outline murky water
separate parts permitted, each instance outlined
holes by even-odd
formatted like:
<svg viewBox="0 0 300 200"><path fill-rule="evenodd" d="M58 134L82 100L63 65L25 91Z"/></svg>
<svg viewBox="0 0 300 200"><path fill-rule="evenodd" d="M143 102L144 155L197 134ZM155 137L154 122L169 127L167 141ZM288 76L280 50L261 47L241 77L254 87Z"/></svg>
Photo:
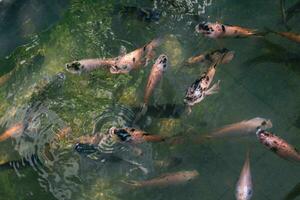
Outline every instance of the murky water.
<svg viewBox="0 0 300 200"><path fill-rule="evenodd" d="M261 145L254 134L211 139L204 139L204 135L225 125L257 117L271 118L273 125L272 131L300 149L300 63L299 44L272 34L262 37L215 40L205 38L194 31L195 25L202 20L215 21L257 29L264 31L266 27L276 30L286 30L281 21L280 1L191 0L147 1L111 1L73 0L51 4L35 1L21 2L0 0L0 40L2 44L0 67L0 134L13 127L15 135L0 141L0 200L22 199L56 199L60 200L77 199L106 200L131 199L234 199L235 188L245 157L246 151L250 148L251 168L254 188L253 199L296 199L299 192L300 173L299 164L282 159ZM165 53L170 58L170 66L151 98L147 113L135 126L147 132L168 137L178 136L179 141L170 142L137 144L135 148L130 145L125 145L115 151L119 159L104 158L98 153L87 156L73 150L80 136L104 133L111 127L132 127L135 116L140 110L151 64L147 68L120 75L113 75L104 70L78 75L68 73L64 67L65 63L78 59L102 57L115 57L119 55L121 46L129 52L160 36L164 36L165 40L156 53ZM218 66L214 81L221 80L219 93L208 97L194 108L190 115L184 112L183 99L187 88L208 66L183 67L183 62L188 58L199 53L225 47L236 52L231 63ZM123 183L129 180L145 180L165 173L196 169L200 175L197 179L182 185L163 188L134 188ZM300 32L299 20L300 14L296 14L287 22L293 32ZM158 13L150 19L140 13L140 9L155 8ZM16 20L13 16L28 16L25 22ZM285 6L290 7L298 1L288 1ZM30 17L31 9L37 11ZM170 160L175 162L167 164Z"/></svg>

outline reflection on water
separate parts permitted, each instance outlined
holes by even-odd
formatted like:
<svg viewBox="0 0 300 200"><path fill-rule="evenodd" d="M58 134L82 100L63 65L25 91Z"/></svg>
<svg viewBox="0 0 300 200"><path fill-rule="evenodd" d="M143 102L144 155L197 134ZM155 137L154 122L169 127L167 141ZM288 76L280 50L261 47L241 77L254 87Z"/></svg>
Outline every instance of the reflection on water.
<svg viewBox="0 0 300 200"><path fill-rule="evenodd" d="M241 2L233 0L211 1L207 0L127 1L113 1L71 0L65 12L58 1L54 4L23 1L9 13L0 12L0 24L15 13L17 19L28 14L25 34L32 34L27 44L16 48L10 56L0 58L0 134L5 133L5 137L1 137L0 154L0 199L28 198L33 199L102 199L106 200L123 199L232 199L247 146L251 148L251 168L254 188L253 199L297 198L298 193L299 166L275 157L258 144L255 134L218 139L202 139L207 133L218 130L225 134L228 129L238 132L245 127L244 120L262 116L272 120L272 130L299 147L299 89L299 46L275 35L269 35L264 38L257 37L245 39L209 40L194 33L195 24L207 19L261 29L269 27L277 31L284 25L274 25L280 20L280 8L272 1L253 1ZM158 85L150 100L147 114L134 126L133 122L142 105L144 91L153 62L143 69L120 75L113 75L104 70L97 70L90 73L78 75L63 71L65 63L86 58L106 58L118 56L125 48L129 52L160 36L165 36L165 41L157 50L155 58L163 52L170 60L170 67ZM219 93L206 99L195 107L190 115L185 114L183 100L186 88L208 68L204 64L186 68L181 65L191 56L226 48L235 52L232 61L217 68L215 80L221 80ZM150 134L158 134L164 137L175 137L174 142L130 144L120 144L108 141L100 147L94 148L92 152L79 152L74 149L81 138L107 135L111 127L131 127L141 129ZM128 180L143 181L158 177L162 174L197 170L200 174L200 179L175 188L137 189L123 183ZM46 8L61 18L57 23L41 33L37 33L38 27L33 27L32 19L49 23L46 19L30 16L29 9L37 9L39 14ZM289 22L295 32L300 32L296 22L299 16L294 13ZM0 33L0 42L2 35L17 38L11 31L18 26L17 22L11 29ZM16 1L2 1L0 5L8 5ZM286 3L288 8L298 3ZM257 128L251 125L251 130Z"/></svg>

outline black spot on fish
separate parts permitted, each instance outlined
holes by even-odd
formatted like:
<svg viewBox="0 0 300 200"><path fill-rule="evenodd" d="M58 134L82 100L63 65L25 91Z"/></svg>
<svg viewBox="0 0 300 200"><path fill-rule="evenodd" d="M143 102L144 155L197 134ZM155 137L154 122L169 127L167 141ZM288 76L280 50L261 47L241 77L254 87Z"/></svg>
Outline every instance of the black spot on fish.
<svg viewBox="0 0 300 200"><path fill-rule="evenodd" d="M220 26L222 27L222 31L225 32L226 32L225 26L224 25Z"/></svg>
<svg viewBox="0 0 300 200"><path fill-rule="evenodd" d="M133 128L131 128L130 131L133 132L136 130Z"/></svg>
<svg viewBox="0 0 300 200"><path fill-rule="evenodd" d="M146 51L147 46L146 44L143 48L143 51Z"/></svg>
<svg viewBox="0 0 300 200"><path fill-rule="evenodd" d="M264 121L260 124L263 126L267 124L267 123L268 122Z"/></svg>
<svg viewBox="0 0 300 200"><path fill-rule="evenodd" d="M164 63L163 68L166 68L168 66L165 64Z"/></svg>
<svg viewBox="0 0 300 200"><path fill-rule="evenodd" d="M209 77L207 75L206 77L206 81L208 82L209 81Z"/></svg>
<svg viewBox="0 0 300 200"><path fill-rule="evenodd" d="M271 147L270 150L275 153L277 153L278 149L275 147Z"/></svg>
<svg viewBox="0 0 300 200"><path fill-rule="evenodd" d="M193 86L193 89L196 90L200 82L200 79L197 79L192 86Z"/></svg>
<svg viewBox="0 0 300 200"><path fill-rule="evenodd" d="M129 141L131 139L131 135L124 129L117 129L114 131L114 135L115 133L119 138L121 141Z"/></svg>
<svg viewBox="0 0 300 200"><path fill-rule="evenodd" d="M134 56L132 60L133 60L134 63L136 60Z"/></svg>
<svg viewBox="0 0 300 200"><path fill-rule="evenodd" d="M268 142L264 142L266 143L263 143L266 147L270 147L270 144Z"/></svg>

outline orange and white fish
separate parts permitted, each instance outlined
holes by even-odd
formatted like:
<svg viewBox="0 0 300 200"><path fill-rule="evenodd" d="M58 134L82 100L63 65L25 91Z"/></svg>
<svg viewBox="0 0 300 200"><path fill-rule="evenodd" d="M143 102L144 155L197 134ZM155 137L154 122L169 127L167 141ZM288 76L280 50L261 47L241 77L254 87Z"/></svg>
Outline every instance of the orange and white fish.
<svg viewBox="0 0 300 200"><path fill-rule="evenodd" d="M198 171L196 170L192 170L190 171L181 171L173 173L168 173L160 176L156 178L151 179L142 181L122 181L126 184L137 187L141 188L146 187L161 187L174 186L188 183L189 182L196 179L199 175Z"/></svg>
<svg viewBox="0 0 300 200"><path fill-rule="evenodd" d="M116 134L120 140L137 144L137 143L150 142L160 142L165 141L165 138L161 136L147 133L144 131L138 129L132 128L114 128L113 132L114 132L115 136Z"/></svg>
<svg viewBox="0 0 300 200"><path fill-rule="evenodd" d="M102 59L96 58L98 59L85 59L71 62L66 64L66 70L74 74L80 74L83 72L89 72L100 68L109 69L112 74L121 74L128 73L132 70L140 68L147 65L149 61L153 59L154 55L154 49L158 47L161 44L162 40L161 38L157 38L142 47L135 50L127 54L124 50L118 57L112 58Z"/></svg>
<svg viewBox="0 0 300 200"><path fill-rule="evenodd" d="M217 62L221 57L224 57L220 60L220 64L226 64L230 62L234 57L235 52L233 51L228 50L227 48L222 48L224 49L219 49L206 53L201 54L193 57L190 57L185 63L185 64L190 65L198 63L207 63L210 65L213 63Z"/></svg>
<svg viewBox="0 0 300 200"><path fill-rule="evenodd" d="M281 36L295 42L300 43L300 34L291 32L284 32L270 31L271 32Z"/></svg>
<svg viewBox="0 0 300 200"><path fill-rule="evenodd" d="M229 37L248 37L258 35L258 33L256 30L252 29L245 28L237 26L227 25L222 24L217 22L215 23L206 22L202 22L195 26L195 28L196 32L200 33L206 37L213 38L213 39Z"/></svg>
<svg viewBox="0 0 300 200"><path fill-rule="evenodd" d="M1 142L8 139L8 138L15 137L19 135L23 132L24 128L24 127L23 123L17 123L15 124L9 128L0 135L0 142Z"/></svg>
<svg viewBox="0 0 300 200"><path fill-rule="evenodd" d="M258 128L260 128L264 130L272 128L272 124L271 120L259 117L257 117L247 120L243 120L243 121L227 125L215 131L208 136L209 137L216 137L229 135L240 134L245 134L254 133L256 132Z"/></svg>
<svg viewBox="0 0 300 200"><path fill-rule="evenodd" d="M236 195L236 200L250 200L252 196L253 192L252 180L250 168L250 163L249 152L247 152L246 159L243 166L239 179L236 186L236 192L235 197Z"/></svg>
<svg viewBox="0 0 300 200"><path fill-rule="evenodd" d="M137 115L134 121L134 123L138 121L141 117L143 115L147 112L147 111L149 100L153 92L158 84L162 78L165 71L167 70L168 66L168 58L165 54L161 54L157 59L153 66L149 76L147 84L145 88L144 100L143 104L142 109Z"/></svg>
<svg viewBox="0 0 300 200"><path fill-rule="evenodd" d="M296 148L291 145L286 141L270 132L260 129L258 129L256 133L257 136L260 142L266 147L279 156L283 158L288 160L300 162L300 155Z"/></svg>

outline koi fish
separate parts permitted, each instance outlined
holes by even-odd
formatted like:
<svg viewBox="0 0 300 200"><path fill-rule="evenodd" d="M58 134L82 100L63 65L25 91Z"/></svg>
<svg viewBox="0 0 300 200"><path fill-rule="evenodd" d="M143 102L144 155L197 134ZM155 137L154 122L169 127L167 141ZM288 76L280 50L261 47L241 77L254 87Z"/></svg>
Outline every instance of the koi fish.
<svg viewBox="0 0 300 200"><path fill-rule="evenodd" d="M160 142L165 141L165 138L161 136L157 135L152 135L141 130L133 128L115 128L114 130L114 134L116 134L121 141L125 141L129 142L134 143L153 142Z"/></svg>
<svg viewBox="0 0 300 200"><path fill-rule="evenodd" d="M260 129L258 129L256 133L257 136L260 142L269 149L279 156L285 159L293 161L300 161L300 155L296 148L291 145L286 141L270 132Z"/></svg>
<svg viewBox="0 0 300 200"><path fill-rule="evenodd" d="M189 58L186 62L186 64L191 65L191 64L200 63L209 63L211 66L211 64L216 62L222 57L221 61L220 59L220 64L226 64L230 62L233 58L235 53L234 51L231 51L226 48L221 49L215 50L214 51L202 54L192 57Z"/></svg>
<svg viewBox="0 0 300 200"><path fill-rule="evenodd" d="M246 37L255 36L259 35L257 31L257 30L245 28L243 27L229 25L225 25L217 22L215 23L206 22L202 22L195 26L196 33L197 32L205 36L206 37L215 39L219 38L232 37Z"/></svg>
<svg viewBox="0 0 300 200"><path fill-rule="evenodd" d="M161 43L163 39L159 38L153 40L149 43L140 48L137 49L127 54L125 49L118 57L105 59L85 59L71 62L66 64L66 70L74 74L80 74L83 72L89 72L101 68L108 69L113 74L120 74L129 73L131 70L140 68L144 66L148 65L149 61L153 59L154 55L154 49L158 47Z"/></svg>
<svg viewBox="0 0 300 200"><path fill-rule="evenodd" d="M0 135L0 142L7 140L9 138L14 137L20 135L23 131L24 127L23 123L17 123L15 124L9 128Z"/></svg>
<svg viewBox="0 0 300 200"><path fill-rule="evenodd" d="M191 107L198 103L199 103L207 96L217 93L219 90L219 85L220 81L219 81L211 87L209 88L210 85L214 77L216 71L216 67L217 63L214 63L213 65L208 68L207 72L203 73L200 77L200 78L195 81L187 90L186 94L184 98L184 102L187 106L188 104L189 112L191 112Z"/></svg>
<svg viewBox="0 0 300 200"><path fill-rule="evenodd" d="M288 39L289 40L299 43L300 43L300 34L291 32L280 32L269 30L271 32L281 36Z"/></svg>
<svg viewBox="0 0 300 200"><path fill-rule="evenodd" d="M184 184L196 179L199 175L198 171L197 170L194 170L190 171L181 171L173 173L168 173L152 179L141 181L122 181L126 184L137 187L141 188L146 187L164 187L178 185Z"/></svg>
<svg viewBox="0 0 300 200"><path fill-rule="evenodd" d="M142 115L144 115L147 111L149 100L153 92L158 84L162 78L165 71L167 70L168 66L168 58L166 55L162 54L157 58L157 59L153 66L152 65L152 69L148 78L148 81L145 89L144 100L143 104L142 109L137 115L135 121L134 119L134 123L140 119Z"/></svg>
<svg viewBox="0 0 300 200"><path fill-rule="evenodd" d="M251 175L250 166L249 152L248 152L240 175L239 179L237 183L236 190L236 199L239 200L250 200L252 196L253 191L252 184L252 179Z"/></svg>
<svg viewBox="0 0 300 200"><path fill-rule="evenodd" d="M254 133L256 132L258 128L260 128L264 130L272 128L272 124L271 120L258 117L253 118L248 120L243 120L243 121L227 125L217 130L211 134L210 135L209 137L213 137L222 136L229 134L236 134L243 133L248 134L253 132Z"/></svg>

